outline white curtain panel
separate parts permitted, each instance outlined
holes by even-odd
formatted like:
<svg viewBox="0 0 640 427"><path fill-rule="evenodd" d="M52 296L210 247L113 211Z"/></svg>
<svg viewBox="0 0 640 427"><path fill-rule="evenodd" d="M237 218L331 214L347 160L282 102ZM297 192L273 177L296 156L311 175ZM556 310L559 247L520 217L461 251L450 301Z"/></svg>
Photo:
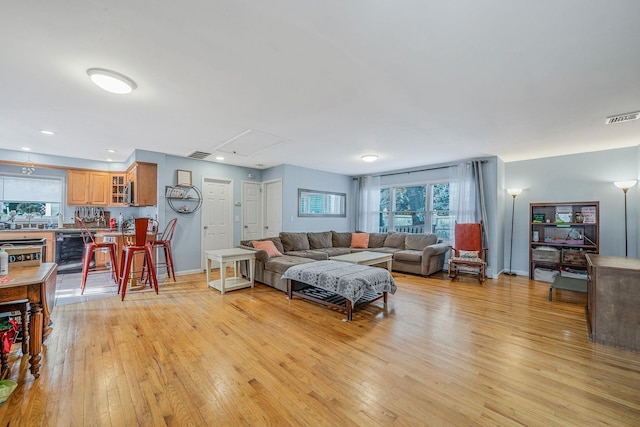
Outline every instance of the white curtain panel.
<svg viewBox="0 0 640 427"><path fill-rule="evenodd" d="M356 229L365 232L379 232L380 222L380 176L366 176L358 178L358 203L359 205Z"/></svg>

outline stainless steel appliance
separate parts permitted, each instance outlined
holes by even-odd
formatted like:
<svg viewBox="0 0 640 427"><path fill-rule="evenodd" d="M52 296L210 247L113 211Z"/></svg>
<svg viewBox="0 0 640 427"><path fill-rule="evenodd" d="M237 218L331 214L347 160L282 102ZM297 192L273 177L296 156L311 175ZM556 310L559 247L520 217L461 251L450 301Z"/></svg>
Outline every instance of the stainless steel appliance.
<svg viewBox="0 0 640 427"><path fill-rule="evenodd" d="M82 271L82 258L84 247L84 242L81 231L60 231L56 233L55 241L56 239L55 261L58 265L58 274L78 273ZM95 268L95 259L92 254L91 268Z"/></svg>

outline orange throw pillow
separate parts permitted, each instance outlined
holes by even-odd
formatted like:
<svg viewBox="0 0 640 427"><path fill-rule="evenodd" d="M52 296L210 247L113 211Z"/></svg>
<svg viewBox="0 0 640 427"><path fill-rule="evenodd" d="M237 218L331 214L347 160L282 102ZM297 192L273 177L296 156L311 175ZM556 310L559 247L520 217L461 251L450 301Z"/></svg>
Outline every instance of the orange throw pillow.
<svg viewBox="0 0 640 427"><path fill-rule="evenodd" d="M367 233L352 233L351 245L349 246L352 248L368 248L369 238L369 234Z"/></svg>
<svg viewBox="0 0 640 427"><path fill-rule="evenodd" d="M283 256L274 245L273 241L268 240L264 241L252 241L252 246L257 249L266 251L269 257L276 257Z"/></svg>

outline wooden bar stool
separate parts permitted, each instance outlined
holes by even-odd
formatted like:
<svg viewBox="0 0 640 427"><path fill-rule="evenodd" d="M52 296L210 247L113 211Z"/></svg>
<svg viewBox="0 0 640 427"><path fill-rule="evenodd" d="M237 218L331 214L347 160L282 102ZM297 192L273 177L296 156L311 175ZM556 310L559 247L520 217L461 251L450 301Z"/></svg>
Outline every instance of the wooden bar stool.
<svg viewBox="0 0 640 427"><path fill-rule="evenodd" d="M147 230L149 223L149 218L137 218L124 221L122 229L122 249L120 267L120 272L118 286L118 292L122 292L122 300L124 300L135 255L140 253L144 254L144 259L143 268L145 264L148 270L151 283L157 295L158 293L158 283L152 253L150 242L147 242Z"/></svg>
<svg viewBox="0 0 640 427"><path fill-rule="evenodd" d="M77 219L81 225L84 244L82 262L81 295L85 292L86 282L91 265L91 261L96 250L108 249L110 258L112 275L114 282L118 283L118 275L116 250L117 244L114 242L96 242L95 238L82 219L78 217Z"/></svg>

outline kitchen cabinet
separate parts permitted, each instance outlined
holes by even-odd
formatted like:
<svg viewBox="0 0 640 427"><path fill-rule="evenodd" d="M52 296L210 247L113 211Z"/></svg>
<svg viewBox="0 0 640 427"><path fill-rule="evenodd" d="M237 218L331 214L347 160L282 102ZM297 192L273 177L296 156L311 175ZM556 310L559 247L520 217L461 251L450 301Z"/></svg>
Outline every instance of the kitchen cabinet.
<svg viewBox="0 0 640 427"><path fill-rule="evenodd" d="M126 173L110 173L110 199L109 206L128 206L127 195L127 177Z"/></svg>
<svg viewBox="0 0 640 427"><path fill-rule="evenodd" d="M153 206L157 205L157 165L152 163L136 162L129 167L126 174L127 181L132 183L133 193L129 202L131 206Z"/></svg>
<svg viewBox="0 0 640 427"><path fill-rule="evenodd" d="M585 254L591 253L596 255L599 251L599 201L587 202L530 203L530 279L534 279L534 270L539 267L560 272L571 277L575 274L585 278L587 265Z"/></svg>
<svg viewBox="0 0 640 427"><path fill-rule="evenodd" d="M636 258L605 256L593 254L588 254L586 258L588 263L588 292L587 315L590 340L602 344L638 352L640 352L640 297L640 259Z"/></svg>
<svg viewBox="0 0 640 427"><path fill-rule="evenodd" d="M55 238L54 240L55 233L52 231L44 231L40 232L36 231L25 231L18 230L14 231L3 231L0 235L0 246L2 245L2 241L21 239L39 239L46 238L46 255L43 261L49 263L55 261Z"/></svg>
<svg viewBox="0 0 640 427"><path fill-rule="evenodd" d="M108 172L84 170L67 170L67 205L96 205L105 206L109 204L110 197L109 190L110 175Z"/></svg>

